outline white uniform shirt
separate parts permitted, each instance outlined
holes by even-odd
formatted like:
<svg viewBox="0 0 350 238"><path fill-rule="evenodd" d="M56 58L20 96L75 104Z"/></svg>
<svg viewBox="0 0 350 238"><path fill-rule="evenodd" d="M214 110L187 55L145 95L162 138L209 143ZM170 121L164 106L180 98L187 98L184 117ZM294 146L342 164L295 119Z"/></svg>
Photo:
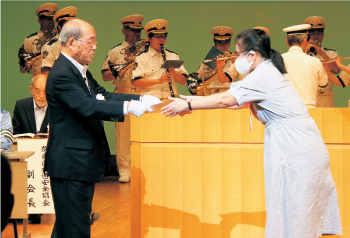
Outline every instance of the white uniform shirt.
<svg viewBox="0 0 350 238"><path fill-rule="evenodd" d="M42 108L40 109L38 108L33 98L34 106L35 117L36 125L36 132L38 133L40 130L43 120L44 120L47 109L47 104Z"/></svg>
<svg viewBox="0 0 350 238"><path fill-rule="evenodd" d="M296 89L307 107L316 107L317 94L318 90L318 86L326 86L328 81L326 73L319 59L310 56L304 53L301 47L296 46L292 46L287 53L282 54L285 65L287 72L288 73L284 75L289 81Z"/></svg>
<svg viewBox="0 0 350 238"><path fill-rule="evenodd" d="M166 73L166 69L160 67L164 62L162 54L157 52L150 46L148 51L143 53L137 57L135 61L136 63L135 68L132 75L134 81L141 78L150 79L156 79L160 78L162 74ZM147 94L152 95L159 98L166 98L171 95L168 82L163 83L150 86L142 88L139 88L142 95ZM180 60L179 56L175 53L165 50L165 55L167 60ZM187 78L188 73L182 64L181 68L175 69L177 73L185 75ZM178 95L178 91L177 84L173 77L172 82L173 91L175 95Z"/></svg>
<svg viewBox="0 0 350 238"><path fill-rule="evenodd" d="M56 60L57 60L60 54L61 50L61 42L55 37L44 45L41 50L42 57L42 61L41 68L44 69L51 70L52 67L55 61Z"/></svg>

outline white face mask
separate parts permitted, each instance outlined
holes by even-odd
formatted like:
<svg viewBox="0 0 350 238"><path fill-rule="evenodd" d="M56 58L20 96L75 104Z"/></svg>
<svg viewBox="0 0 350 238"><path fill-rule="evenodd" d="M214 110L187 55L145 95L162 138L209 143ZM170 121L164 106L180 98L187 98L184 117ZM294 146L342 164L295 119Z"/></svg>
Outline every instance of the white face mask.
<svg viewBox="0 0 350 238"><path fill-rule="evenodd" d="M250 71L251 66L254 62L254 60L252 60L249 64L246 58L249 54L254 51L250 51L245 57L241 59L237 58L235 62L235 66L238 73L244 75L248 74Z"/></svg>

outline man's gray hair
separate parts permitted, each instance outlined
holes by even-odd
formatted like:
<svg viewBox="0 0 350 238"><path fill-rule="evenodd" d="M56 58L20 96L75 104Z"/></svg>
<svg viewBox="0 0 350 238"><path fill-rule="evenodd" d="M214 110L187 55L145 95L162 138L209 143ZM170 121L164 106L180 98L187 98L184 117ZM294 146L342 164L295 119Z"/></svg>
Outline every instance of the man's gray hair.
<svg viewBox="0 0 350 238"><path fill-rule="evenodd" d="M73 20L68 21L63 27L61 32L60 33L59 39L61 43L61 44L65 46L70 38L79 39L84 35L84 30L82 26L77 22L73 19Z"/></svg>
<svg viewBox="0 0 350 238"><path fill-rule="evenodd" d="M287 40L289 45L292 46L294 44L296 44L300 46L305 38L309 36L308 35L307 33L303 34L293 34L287 35Z"/></svg>
<svg viewBox="0 0 350 238"><path fill-rule="evenodd" d="M31 81L31 86L34 86L35 83L38 79L45 78L45 81L47 79L47 75L43 74L38 74L34 75Z"/></svg>

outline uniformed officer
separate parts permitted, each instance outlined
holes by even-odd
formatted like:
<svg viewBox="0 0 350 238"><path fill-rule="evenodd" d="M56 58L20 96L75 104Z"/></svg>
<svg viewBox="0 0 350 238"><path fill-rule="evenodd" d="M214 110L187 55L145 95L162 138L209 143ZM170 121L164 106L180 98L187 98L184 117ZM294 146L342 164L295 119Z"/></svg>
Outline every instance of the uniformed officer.
<svg viewBox="0 0 350 238"><path fill-rule="evenodd" d="M58 34L57 36L48 42L43 46L41 50L42 60L41 72L44 74L48 75L55 61L59 56L61 51L61 44L58 38L59 36ZM69 20L76 18L77 12L78 12L77 8L71 6L63 9L57 12L54 17L53 20L57 23L58 33L60 33L64 24Z"/></svg>
<svg viewBox="0 0 350 238"><path fill-rule="evenodd" d="M41 65L42 59L40 55L42 46L47 42L57 35L57 31L54 29L55 25L53 18L58 9L57 5L53 3L47 3L42 5L37 9L35 13L38 18L38 21L40 25L40 31L30 35L25 39L23 44L19 51L20 65L20 71L23 73L27 72L33 74L33 75L41 73ZM32 60L26 63L24 60L26 53L32 54Z"/></svg>
<svg viewBox="0 0 350 238"><path fill-rule="evenodd" d="M316 99L318 90L318 86L322 88L327 87L328 80L326 73L319 59L308 55L304 52L307 44L308 38L308 31L311 27L310 24L301 24L283 29L283 31L287 33L286 44L291 47L288 52L283 54L282 55L287 72L288 73L284 75L289 81L296 89L303 100L306 106L312 108L316 107Z"/></svg>
<svg viewBox="0 0 350 238"><path fill-rule="evenodd" d="M327 49L321 46L324 36L324 31L326 26L326 22L322 17L318 16L313 16L308 18L304 22L304 24L309 24L313 27L309 31L310 36L310 40L315 41L318 46L316 47L317 52L316 57L322 60L328 60L337 57L338 55L336 51L331 49ZM334 97L333 99L334 94L332 90L334 83L330 80L327 87L323 88L319 88L318 91L317 102L316 107L334 107ZM339 68L336 63L329 63L329 67L333 74L339 74Z"/></svg>
<svg viewBox="0 0 350 238"><path fill-rule="evenodd" d="M140 15L131 15L123 18L120 22L123 25L122 32L126 39L120 44L115 46L109 51L101 71L102 75L104 81L113 81L113 84L116 86L114 92L124 94L140 94L139 90L132 84L132 72L133 68L131 67L127 70L121 78L115 78L109 68L108 62L112 62L114 64L123 64L130 63L130 61L126 61L124 52L136 42L140 40L142 28L143 30L142 21L144 20L144 16ZM116 158L119 171L119 182L130 182L130 168L131 164L130 151L130 117L125 115L124 122L116 122L116 142L117 154Z"/></svg>
<svg viewBox="0 0 350 238"><path fill-rule="evenodd" d="M226 73L232 64L230 60L216 60L217 67L215 71L203 63L200 66L197 72L200 78L202 78L212 81L203 88L203 94L207 96L208 95L219 93L228 90L232 81L232 74L228 74ZM214 46L225 54L218 57L228 56L232 53L229 50L231 39L234 33L233 29L229 27L225 26L217 26L212 29L211 33L214 37ZM238 72L234 77L234 80L238 76Z"/></svg>
<svg viewBox="0 0 350 238"><path fill-rule="evenodd" d="M156 19L146 24L144 31L146 33L150 43L149 49L137 57L136 58L136 67L133 72L133 85L139 88L141 94L146 94L146 93L161 99L165 99L171 96L169 82L176 97L178 94L177 82L183 85L186 83L188 74L183 65L179 68L176 69L172 68L168 69L169 73L167 73L167 69L161 68L164 62L161 50L161 46L165 46L167 39L167 33L168 22L163 19ZM165 49L165 58L168 60L180 60L179 56L175 53Z"/></svg>

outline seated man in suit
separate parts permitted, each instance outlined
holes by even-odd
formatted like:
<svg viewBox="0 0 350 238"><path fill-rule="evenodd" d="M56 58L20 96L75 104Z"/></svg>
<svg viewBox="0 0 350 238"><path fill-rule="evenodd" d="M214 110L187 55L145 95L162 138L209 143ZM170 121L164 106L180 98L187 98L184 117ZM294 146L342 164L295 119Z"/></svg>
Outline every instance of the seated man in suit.
<svg viewBox="0 0 350 238"><path fill-rule="evenodd" d="M32 133L47 133L48 122L47 111L47 103L46 98L45 91L47 76L43 74L38 74L33 77L31 85L29 88L33 97L22 99L17 101L15 107L12 121L13 127L13 134Z"/></svg>
<svg viewBox="0 0 350 238"><path fill-rule="evenodd" d="M32 133L47 133L48 122L47 109L47 103L46 98L45 91L47 76L43 74L37 74L32 78L32 82L29 88L33 97L22 99L17 101L15 107L12 121L13 127L13 134ZM31 223L41 223L41 214L30 214L28 218Z"/></svg>

